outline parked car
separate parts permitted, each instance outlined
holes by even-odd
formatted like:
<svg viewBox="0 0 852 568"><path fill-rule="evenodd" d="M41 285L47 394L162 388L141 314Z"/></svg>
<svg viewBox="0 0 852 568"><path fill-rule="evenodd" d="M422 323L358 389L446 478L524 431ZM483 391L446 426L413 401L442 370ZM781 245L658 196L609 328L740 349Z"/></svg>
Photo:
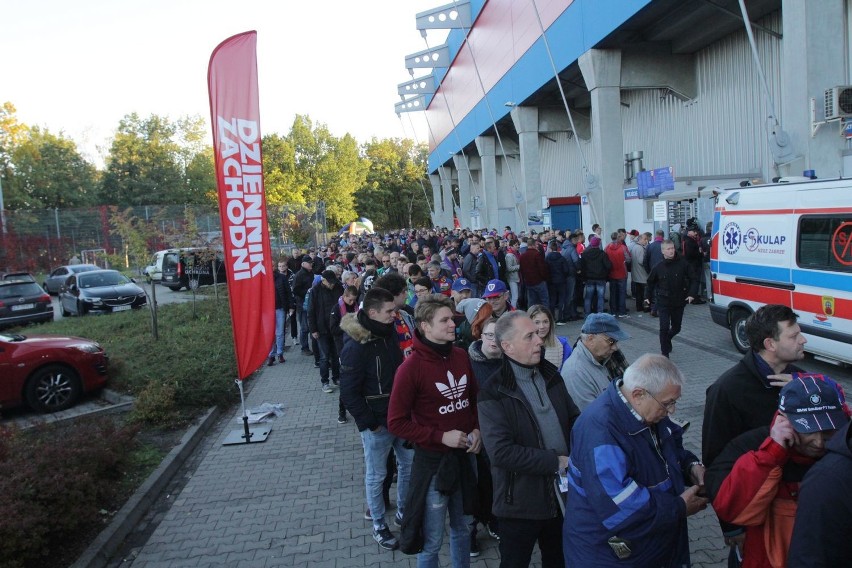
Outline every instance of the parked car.
<svg viewBox="0 0 852 568"><path fill-rule="evenodd" d="M162 284L175 292L183 287L195 290L198 286L214 284L213 264L215 268L215 283L226 283L226 274L223 254L221 250L210 248L185 248L165 251L162 260Z"/></svg>
<svg viewBox="0 0 852 568"><path fill-rule="evenodd" d="M93 270L70 275L60 290L59 297L62 315L67 316L72 314L81 316L91 312L114 312L140 308L147 304L146 292L136 284L134 280L115 270Z"/></svg>
<svg viewBox="0 0 852 568"><path fill-rule="evenodd" d="M32 322L46 322L53 321L54 315L50 297L34 280L0 280L0 328Z"/></svg>
<svg viewBox="0 0 852 568"><path fill-rule="evenodd" d="M35 282L35 278L28 272L0 272L0 281L11 280Z"/></svg>
<svg viewBox="0 0 852 568"><path fill-rule="evenodd" d="M60 288L66 281L70 275L87 271L100 270L100 267L90 264L76 264L61 266L53 270L47 277L43 283L44 290L49 294L54 295L58 295Z"/></svg>
<svg viewBox="0 0 852 568"><path fill-rule="evenodd" d="M82 393L86 393L102 387L107 379L108 358L102 347L96 342L84 338L43 335L14 335L0 334L0 407L5 408L25 404L40 412L52 412L67 409L78 401Z"/></svg>

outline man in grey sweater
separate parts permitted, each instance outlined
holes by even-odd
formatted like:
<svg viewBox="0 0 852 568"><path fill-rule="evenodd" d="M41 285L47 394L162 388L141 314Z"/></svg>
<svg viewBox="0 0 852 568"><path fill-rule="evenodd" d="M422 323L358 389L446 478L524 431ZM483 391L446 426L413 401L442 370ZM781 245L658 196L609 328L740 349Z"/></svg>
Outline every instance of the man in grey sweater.
<svg viewBox="0 0 852 568"><path fill-rule="evenodd" d="M528 315L521 310L507 313L497 320L495 327L496 338L504 353L501 370L480 390L477 406L483 440L491 461L493 484L493 512L499 523L501 566L528 566L536 541L540 549L543 568L562 567L562 525L564 506L563 489L559 487L558 480L567 467L572 426L580 413L566 390L555 365L542 358L542 341Z"/></svg>

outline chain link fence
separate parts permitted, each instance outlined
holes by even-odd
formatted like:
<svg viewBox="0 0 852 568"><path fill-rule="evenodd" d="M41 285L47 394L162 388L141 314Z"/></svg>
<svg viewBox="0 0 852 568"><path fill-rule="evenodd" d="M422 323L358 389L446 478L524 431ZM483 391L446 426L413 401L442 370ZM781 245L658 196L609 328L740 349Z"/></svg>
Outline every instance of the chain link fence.
<svg viewBox="0 0 852 568"><path fill-rule="evenodd" d="M214 206L195 206L172 205L168 206L143 206L124 208L105 206L86 208L31 210L5 210L0 221L0 271L13 271L46 272L77 259L117 269L141 270L143 264L154 251L176 246L188 246L186 234L192 234L193 244L221 244L221 227L218 209ZM285 206L270 207L268 211L270 238L273 251L285 251L295 246L322 244L327 240L324 202L293 207ZM144 238L148 256L135 259L127 252L132 246L122 237L118 217L134 220ZM190 231L187 227L187 219L193 219L196 227Z"/></svg>

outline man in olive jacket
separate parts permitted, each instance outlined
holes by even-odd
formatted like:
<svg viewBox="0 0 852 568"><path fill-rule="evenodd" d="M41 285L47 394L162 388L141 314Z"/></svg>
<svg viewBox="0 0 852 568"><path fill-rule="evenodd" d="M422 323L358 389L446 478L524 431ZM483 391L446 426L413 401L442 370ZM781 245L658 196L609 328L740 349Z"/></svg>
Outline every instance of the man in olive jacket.
<svg viewBox="0 0 852 568"><path fill-rule="evenodd" d="M562 531L564 498L558 482L558 472L564 473L568 460L571 429L580 413L570 396L556 367L541 357L541 342L526 311L508 312L496 322L495 333L504 355L501 369L487 381L480 392L478 408L482 437L492 465L493 487L493 514L498 518L502 566L528 566L535 543L539 543L543 568L563 567Z"/></svg>

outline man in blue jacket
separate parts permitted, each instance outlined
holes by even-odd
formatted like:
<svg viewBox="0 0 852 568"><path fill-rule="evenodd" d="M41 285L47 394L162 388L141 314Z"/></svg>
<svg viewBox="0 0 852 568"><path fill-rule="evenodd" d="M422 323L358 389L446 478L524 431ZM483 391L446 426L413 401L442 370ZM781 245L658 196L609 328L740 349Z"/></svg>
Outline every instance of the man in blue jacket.
<svg viewBox="0 0 852 568"><path fill-rule="evenodd" d="M575 424L571 434L571 452L568 464L568 490L563 537L564 562L568 568L603 567L689 567L687 517L706 508L707 499L698 495L704 483L704 467L695 455L685 450L682 444L683 429L670 419L680 397L684 378L679 369L665 357L646 353L627 369L623 378L612 382L609 388L587 407Z"/></svg>

